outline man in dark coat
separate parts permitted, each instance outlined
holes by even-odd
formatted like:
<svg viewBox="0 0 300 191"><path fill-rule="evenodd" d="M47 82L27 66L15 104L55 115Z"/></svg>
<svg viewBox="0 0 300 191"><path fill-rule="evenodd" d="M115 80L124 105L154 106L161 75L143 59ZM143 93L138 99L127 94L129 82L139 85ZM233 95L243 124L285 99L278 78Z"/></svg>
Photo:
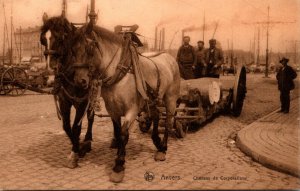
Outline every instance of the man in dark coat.
<svg viewBox="0 0 300 191"><path fill-rule="evenodd" d="M185 36L183 39L183 44L179 49L177 55L177 61L179 65L180 73L182 78L187 80L188 79L193 79L194 77L193 66L195 66L196 62L196 57L194 49L189 43L190 42L190 38L189 36Z"/></svg>
<svg viewBox="0 0 300 191"><path fill-rule="evenodd" d="M214 39L210 39L212 40L209 40L210 47L205 51L205 61L207 65L207 75L208 77L219 78L219 77L221 70L221 65L223 64L224 60L223 54L222 50L216 47L216 40Z"/></svg>
<svg viewBox="0 0 300 191"><path fill-rule="evenodd" d="M200 78L205 76L206 74L206 70L205 55L204 42L202 41L198 41L198 47L195 54L196 54L196 60L197 58L196 65L194 68L194 74L195 78Z"/></svg>
<svg viewBox="0 0 300 191"><path fill-rule="evenodd" d="M280 61L283 67L280 68L276 76L276 78L278 81L278 88L280 92L281 109L280 112L287 113L289 113L290 101L290 90L294 89L295 87L293 80L294 79L297 77L297 74L293 68L287 65L289 60L289 59L286 58L284 56Z"/></svg>

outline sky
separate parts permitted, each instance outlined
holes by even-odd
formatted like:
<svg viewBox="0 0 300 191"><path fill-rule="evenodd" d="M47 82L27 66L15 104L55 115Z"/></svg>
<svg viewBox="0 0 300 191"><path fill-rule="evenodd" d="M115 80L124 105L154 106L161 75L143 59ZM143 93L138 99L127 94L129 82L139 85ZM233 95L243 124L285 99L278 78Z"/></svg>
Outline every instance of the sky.
<svg viewBox="0 0 300 191"><path fill-rule="evenodd" d="M266 24L254 24L260 22L267 22L267 7L270 6L270 29L269 48L274 52L284 52L292 48L292 42L296 40L300 41L300 33L299 18L300 0L95 0L98 14L97 24L112 31L115 25L129 25L138 24L139 28L137 32L146 37L141 37L142 41L147 41L152 47L154 43L155 28L157 25L159 30L164 26L166 33L166 48L176 48L181 45L181 31L185 28L195 28L203 26L205 14L206 31L204 40L207 48L209 40L213 35L217 24L217 27L214 38L218 40L224 50L228 49L228 45L232 43L234 49L250 50L250 45L254 40L254 34L260 27L260 32L261 52L264 53L266 46ZM45 11L49 17L61 15L62 6L62 0L0 0L1 4L0 11L0 47L2 50L3 38L4 15L3 4L4 2L7 22L10 22L11 9L13 17L13 24L15 28L25 28L31 26L40 26L42 23L42 16ZM90 0L67 0L67 18L72 22L84 22L88 4L90 4ZM191 36L191 44L196 46L196 42L203 39L203 33L201 29L196 31L189 31L184 34Z"/></svg>

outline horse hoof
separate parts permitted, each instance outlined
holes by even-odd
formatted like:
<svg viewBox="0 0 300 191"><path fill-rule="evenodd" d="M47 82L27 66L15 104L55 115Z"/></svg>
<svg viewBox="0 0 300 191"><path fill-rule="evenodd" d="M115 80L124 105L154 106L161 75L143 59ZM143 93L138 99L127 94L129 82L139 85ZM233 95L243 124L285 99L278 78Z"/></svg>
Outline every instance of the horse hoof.
<svg viewBox="0 0 300 191"><path fill-rule="evenodd" d="M87 154L85 153L89 153L91 150L91 141L86 141L82 143L80 147L79 153L79 157L82 158Z"/></svg>
<svg viewBox="0 0 300 191"><path fill-rule="evenodd" d="M111 143L110 148L117 149L118 147L117 148L117 143L116 139L112 139Z"/></svg>
<svg viewBox="0 0 300 191"><path fill-rule="evenodd" d="M125 175L125 171L124 170L118 173L113 171L110 176L110 181L115 183L119 183L123 181Z"/></svg>
<svg viewBox="0 0 300 191"><path fill-rule="evenodd" d="M67 163L67 167L71 169L73 169L77 167L78 167L78 161L79 157L77 153L71 152L71 153L68 158L69 159Z"/></svg>
<svg viewBox="0 0 300 191"><path fill-rule="evenodd" d="M165 161L166 159L166 153L164 152L156 152L155 156L154 157L155 161Z"/></svg>

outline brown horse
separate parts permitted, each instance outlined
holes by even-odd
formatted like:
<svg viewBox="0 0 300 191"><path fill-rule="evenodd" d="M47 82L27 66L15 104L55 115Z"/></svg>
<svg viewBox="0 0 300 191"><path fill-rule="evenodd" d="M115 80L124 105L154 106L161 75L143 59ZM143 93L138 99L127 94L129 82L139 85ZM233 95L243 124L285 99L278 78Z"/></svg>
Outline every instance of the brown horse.
<svg viewBox="0 0 300 191"><path fill-rule="evenodd" d="M76 84L84 86L89 80L90 66L98 70L98 77L106 83L101 89L106 108L113 122L115 136L118 150L113 171L110 176L110 180L114 182L121 182L125 174L125 147L128 141L129 135L128 131L141 109L148 104L137 89L136 75L132 74L138 72L132 69L133 66L127 67L120 66L119 64L124 58L124 52L129 51L124 49L124 38L103 28L94 25L90 23L77 30L73 36L72 52L76 62L74 63L75 73L74 80ZM148 96L157 100L160 104L162 101L166 108L167 114L166 127L162 141L159 136L158 129L159 113L156 107L157 102L149 104L151 116L153 120L153 127L152 140L157 149L155 156L155 160L164 161L167 149L168 132L173 126L173 118L176 108L176 102L179 96L180 84L180 75L178 66L174 58L166 52L150 59L139 55L139 67L144 78L148 86L148 89L157 90L156 96L150 95ZM121 117L124 116L124 123L121 125ZM122 78L116 79L119 74Z"/></svg>
<svg viewBox="0 0 300 191"><path fill-rule="evenodd" d="M58 112L62 119L63 124L63 128L72 143L72 151L67 166L70 168L74 168L78 166L78 158L91 150L92 132L92 128L94 120L94 111L92 107L89 107L90 101L89 96L92 90L90 84L92 83L86 84L85 88L80 87L75 85L73 81L74 75L74 70L71 64L72 62L72 53L70 47L70 37L76 29L65 17L59 16L61 17L43 18L44 24L41 29L41 37L40 35L41 44L46 47L45 55L49 58L50 66L55 68L56 77L60 84L59 90L54 97L56 102L58 99L59 107L57 106ZM81 131L82 119L87 111L88 127L83 144L80 147L79 142L79 138ZM76 109L76 113L72 128L71 127L70 120L71 108L73 105ZM50 42L46 37L47 30L51 32Z"/></svg>

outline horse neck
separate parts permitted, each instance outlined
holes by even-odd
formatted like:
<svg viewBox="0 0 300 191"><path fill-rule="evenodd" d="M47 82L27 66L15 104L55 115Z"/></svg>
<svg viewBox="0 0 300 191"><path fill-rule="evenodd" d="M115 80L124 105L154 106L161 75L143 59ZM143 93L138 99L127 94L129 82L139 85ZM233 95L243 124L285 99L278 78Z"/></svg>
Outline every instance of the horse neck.
<svg viewBox="0 0 300 191"><path fill-rule="evenodd" d="M102 40L102 41L100 44L101 48L103 53L100 65L99 66L99 70L102 75L103 72L103 77L111 77L115 73L116 69L121 57L122 49L122 44L112 43L107 40Z"/></svg>

